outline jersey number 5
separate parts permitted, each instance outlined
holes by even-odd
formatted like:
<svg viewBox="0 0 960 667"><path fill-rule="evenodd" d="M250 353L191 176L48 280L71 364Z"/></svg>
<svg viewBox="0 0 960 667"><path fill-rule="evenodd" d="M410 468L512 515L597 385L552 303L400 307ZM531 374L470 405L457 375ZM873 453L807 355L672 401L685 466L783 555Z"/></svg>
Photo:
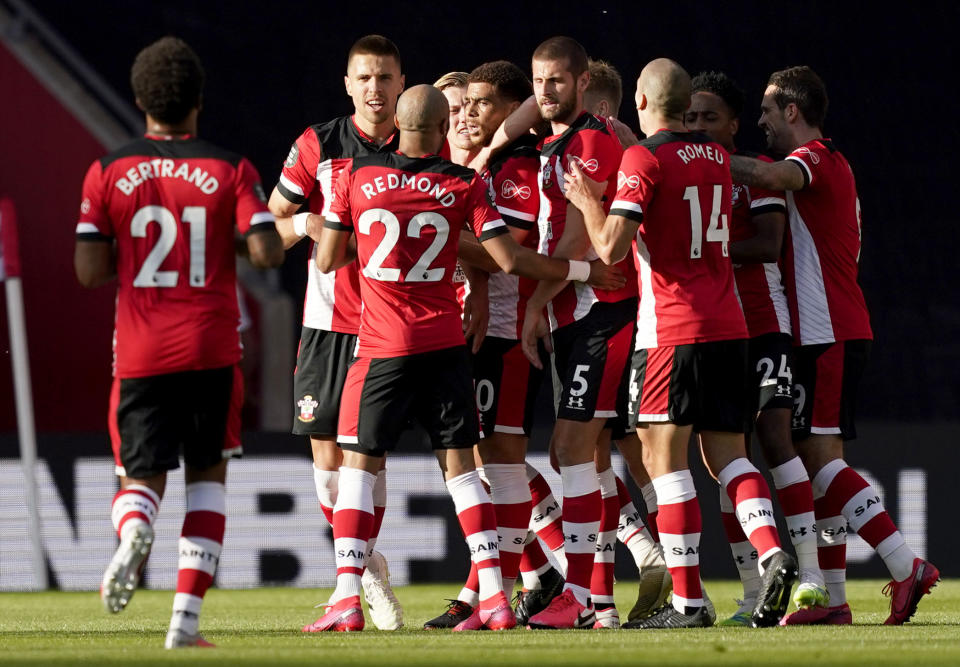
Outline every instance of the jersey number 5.
<svg viewBox="0 0 960 667"><path fill-rule="evenodd" d="M165 207L150 204L138 210L131 220L130 226L131 236L135 238L147 238L147 229L151 222L160 224L160 235L155 244L145 259L133 282L133 287L176 287L180 273L176 270L158 270L174 247L178 235L179 225L173 213ZM200 206L188 206L183 209L181 220L189 226L190 251L189 256L189 285L202 288L206 281L205 271L206 209Z"/></svg>
<svg viewBox="0 0 960 667"><path fill-rule="evenodd" d="M383 268L383 263L400 239L400 222L392 212L379 208L365 210L360 216L357 226L359 232L368 236L371 232L373 223L378 222L385 227L384 237L371 255L363 271L364 275L374 280L400 282L401 272L400 268ZM428 211L416 214L409 221L406 231L407 237L419 239L423 228L429 225L436 230L434 239L404 278L404 282L434 282L442 280L445 272L444 268L429 268L430 264L441 252L449 236L449 223L440 213Z"/></svg>
<svg viewBox="0 0 960 667"><path fill-rule="evenodd" d="M727 216L720 213L723 190L722 185L716 183L713 187L713 199L708 228L706 234L706 242L712 242L721 241L722 256L728 256L729 228L727 224ZM698 186L689 186L685 189L683 199L689 203L690 210L692 234L690 255L691 259L698 259L702 256L703 228Z"/></svg>

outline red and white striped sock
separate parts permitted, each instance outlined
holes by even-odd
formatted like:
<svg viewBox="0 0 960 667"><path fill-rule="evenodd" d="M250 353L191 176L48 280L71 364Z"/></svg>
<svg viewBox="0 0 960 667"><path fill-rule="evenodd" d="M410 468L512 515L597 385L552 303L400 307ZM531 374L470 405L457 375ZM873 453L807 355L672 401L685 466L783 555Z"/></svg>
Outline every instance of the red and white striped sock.
<svg viewBox="0 0 960 667"><path fill-rule="evenodd" d="M545 553L536 534L528 530L527 538L520 562L520 571L523 582L523 587L527 590L533 590L540 587L540 576L545 573L553 567Z"/></svg>
<svg viewBox="0 0 960 667"><path fill-rule="evenodd" d="M313 464L313 472L316 491L321 510L330 525L332 526L334 509L337 498L339 474L338 470L331 471L318 468Z"/></svg>
<svg viewBox="0 0 960 667"><path fill-rule="evenodd" d="M472 559L467 579L465 583L457 597L457 599L473 607L479 606L479 577L476 564Z"/></svg>
<svg viewBox="0 0 960 667"><path fill-rule="evenodd" d="M854 531L870 545L884 561L894 580L903 581L912 574L914 560L917 556L908 545L885 509L876 490L861 476L840 459L836 459L843 465L837 469L832 481L827 485L825 494L834 506L840 506L851 530Z"/></svg>
<svg viewBox="0 0 960 667"><path fill-rule="evenodd" d="M601 514L591 578L590 597L596 609L604 609L614 606L613 586L614 582L615 550L617 538L617 526L620 515L620 502L617 486L617 478L612 468L597 473L600 488L601 502Z"/></svg>
<svg viewBox="0 0 960 667"><path fill-rule="evenodd" d="M159 495L147 486L136 484L132 484L119 490L113 498L111 510L111 519L118 538L122 539L124 535L136 526L144 524L153 525L158 509L160 501Z"/></svg>
<svg viewBox="0 0 960 667"><path fill-rule="evenodd" d="M847 603L845 586L846 574L846 541L848 530L847 521L842 512L842 506L835 506L835 498L827 498L826 489L834 479L838 471L847 465L841 459L830 462L819 471L812 481L817 536L818 560L830 598L830 606L838 606Z"/></svg>
<svg viewBox="0 0 960 667"><path fill-rule="evenodd" d="M530 527L547 548L550 549L563 570L567 570L564 549L564 540L561 505L554 496L549 485L537 469L527 463L526 466L528 483L532 500Z"/></svg>
<svg viewBox="0 0 960 667"><path fill-rule="evenodd" d="M718 480L729 496L734 505L736 514L745 534L758 553L758 563L762 575L764 561L776 552L782 550L776 525L769 488L756 467L747 458L738 458L730 462L718 475Z"/></svg>
<svg viewBox="0 0 960 667"><path fill-rule="evenodd" d="M802 582L823 583L823 577L818 561L815 519L812 486L805 468L798 456L784 463L770 469L781 508L784 514L788 531L797 556Z"/></svg>
<svg viewBox="0 0 960 667"><path fill-rule="evenodd" d="M509 596L512 592L519 573L520 563L528 530L531 513L532 502L524 464L488 464L484 466L488 479L496 517L499 540L501 570L504 592Z"/></svg>
<svg viewBox="0 0 960 667"><path fill-rule="evenodd" d="M368 540L374 524L373 491L377 476L363 470L344 466L340 468L338 497L335 506L333 528L335 559L337 571L336 588L328 603L332 604L347 598L359 597L362 589L361 580L365 565Z"/></svg>
<svg viewBox="0 0 960 667"><path fill-rule="evenodd" d="M699 570L699 550L702 521L692 476L688 469L665 474L651 481L656 489L658 507L657 524L664 552L664 559L673 581L673 607L682 613L691 614L704 605Z"/></svg>
<svg viewBox="0 0 960 667"><path fill-rule="evenodd" d="M722 523L743 588L743 599L744 603L755 602L760 589L761 579L758 567L758 556L756 550L747 538L736 515L733 503L725 489L721 486L719 490L720 509Z"/></svg>
<svg viewBox="0 0 960 667"><path fill-rule="evenodd" d="M374 550L382 525L386 507L387 498L386 475L386 470L382 470L378 472L373 489L373 498L374 520L370 536L367 547L367 553L368 557Z"/></svg>
<svg viewBox="0 0 960 667"><path fill-rule="evenodd" d="M476 565L479 584L479 608L483 610L495 607L503 595L503 588L500 569L498 535L496 529L496 516L489 496L483 486L479 476L475 470L447 480L446 484L454 503L459 522L471 554L472 562Z"/></svg>
<svg viewBox="0 0 960 667"><path fill-rule="evenodd" d="M590 600L590 588L597 537L602 511L602 503L599 484L594 461L571 466L561 466L560 471L563 488L563 532L566 538L564 547L567 561L565 591L570 590L580 603L586 606Z"/></svg>
<svg viewBox="0 0 960 667"><path fill-rule="evenodd" d="M655 556L657 552L656 546L635 505L625 484L619 477L615 476L618 497L619 511L619 518L617 530L617 539L626 546L631 553L638 568L648 565L651 558Z"/></svg>
<svg viewBox="0 0 960 667"><path fill-rule="evenodd" d="M179 541L178 573L170 627L181 630L189 635L198 633L199 615L205 593L213 582L221 552L225 529L225 488L223 483L209 481L193 482L186 486L186 512Z"/></svg>
<svg viewBox="0 0 960 667"><path fill-rule="evenodd" d="M646 522L651 538L656 544L660 544L660 539L657 521L658 512L657 495L655 487L651 481L641 487L641 492L647 512Z"/></svg>

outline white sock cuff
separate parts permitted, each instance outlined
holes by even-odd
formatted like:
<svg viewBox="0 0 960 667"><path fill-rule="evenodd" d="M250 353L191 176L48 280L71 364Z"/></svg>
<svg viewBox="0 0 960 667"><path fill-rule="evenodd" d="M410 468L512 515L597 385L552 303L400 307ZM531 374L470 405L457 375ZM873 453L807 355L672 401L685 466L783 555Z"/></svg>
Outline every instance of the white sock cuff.
<svg viewBox="0 0 960 667"><path fill-rule="evenodd" d="M834 479L843 469L849 467L843 459L834 459L822 467L811 481L815 499L825 496L827 490Z"/></svg>
<svg viewBox="0 0 960 667"><path fill-rule="evenodd" d="M696 497L696 492L693 480L689 469L672 472L653 479L652 482L656 490L658 505L674 504L688 501Z"/></svg>
<svg viewBox="0 0 960 667"><path fill-rule="evenodd" d="M657 511L658 509L656 489L651 481L641 487L641 493L648 513Z"/></svg>
<svg viewBox="0 0 960 667"><path fill-rule="evenodd" d="M542 474L538 470L528 462L525 464L526 468L526 474L528 482L531 481Z"/></svg>
<svg viewBox="0 0 960 667"><path fill-rule="evenodd" d="M455 511L459 514L469 508L490 501L489 496L484 488L477 471L473 470L446 481L446 485L455 505Z"/></svg>
<svg viewBox="0 0 960 667"><path fill-rule="evenodd" d="M719 486L719 499L720 511L723 513L735 513L735 508L725 486Z"/></svg>
<svg viewBox="0 0 960 667"><path fill-rule="evenodd" d="M487 464L485 468L489 482L491 498L494 503L503 505L522 503L531 501L531 497L525 464Z"/></svg>
<svg viewBox="0 0 960 667"><path fill-rule="evenodd" d="M186 612L199 615L203 602L203 598L187 593L178 592L174 594L173 606L172 608L174 612Z"/></svg>
<svg viewBox="0 0 960 667"><path fill-rule="evenodd" d="M599 482L594 462L590 462L569 466L561 466L560 471L563 490L563 496L567 498L578 497L590 494L599 490Z"/></svg>
<svg viewBox="0 0 960 667"><path fill-rule="evenodd" d="M338 495L334 507L334 511L346 509L354 509L373 514L373 507L372 494L376 479L376 475L357 468L340 467Z"/></svg>
<svg viewBox="0 0 960 667"><path fill-rule="evenodd" d="M135 491L142 494L151 500L158 509L161 500L159 495L152 489L144 485L138 484L130 484L121 491Z"/></svg>
<svg viewBox="0 0 960 667"><path fill-rule="evenodd" d="M481 481L489 486L489 480L487 476L483 466L479 466L475 469L477 474Z"/></svg>
<svg viewBox="0 0 960 667"><path fill-rule="evenodd" d="M801 482L808 481L809 477L807 472L799 456L797 456L778 466L770 468L770 472L776 489L782 489Z"/></svg>
<svg viewBox="0 0 960 667"><path fill-rule="evenodd" d="M335 506L338 490L339 474L338 470L331 471L318 468L314 464L313 471L314 481L318 500L322 506L331 508Z"/></svg>
<svg viewBox="0 0 960 667"><path fill-rule="evenodd" d="M210 481L203 481L186 484L186 511L207 511L226 515L225 500L225 487L223 483Z"/></svg>
<svg viewBox="0 0 960 667"><path fill-rule="evenodd" d="M718 480L725 489L731 481L742 475L752 473L760 473L757 469L749 460L744 457L740 457L732 461L718 473Z"/></svg>
<svg viewBox="0 0 960 667"><path fill-rule="evenodd" d="M375 507L385 507L387 502L387 483L386 470L382 470L378 472L373 489L373 503Z"/></svg>
<svg viewBox="0 0 960 667"><path fill-rule="evenodd" d="M602 498L610 498L618 495L617 482L617 477L612 467L611 467L597 474Z"/></svg>

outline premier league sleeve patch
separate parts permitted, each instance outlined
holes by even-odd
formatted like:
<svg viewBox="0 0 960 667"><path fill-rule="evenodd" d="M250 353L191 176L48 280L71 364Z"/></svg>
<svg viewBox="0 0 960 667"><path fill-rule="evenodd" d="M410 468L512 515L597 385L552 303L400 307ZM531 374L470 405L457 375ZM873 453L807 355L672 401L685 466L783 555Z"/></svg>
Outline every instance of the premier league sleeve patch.
<svg viewBox="0 0 960 667"><path fill-rule="evenodd" d="M289 169L295 166L297 162L298 158L299 151L295 142L291 147L287 157L284 163L284 167Z"/></svg>

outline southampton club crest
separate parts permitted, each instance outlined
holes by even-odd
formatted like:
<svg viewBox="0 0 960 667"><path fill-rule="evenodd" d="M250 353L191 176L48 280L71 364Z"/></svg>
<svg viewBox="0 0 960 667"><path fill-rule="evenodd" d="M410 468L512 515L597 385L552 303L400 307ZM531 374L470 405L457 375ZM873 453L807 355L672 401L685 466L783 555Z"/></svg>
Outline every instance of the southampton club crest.
<svg viewBox="0 0 960 667"><path fill-rule="evenodd" d="M299 412L298 418L301 422L308 423L312 422L316 419L315 410L319 404L311 395L305 395L302 399L297 402L300 411Z"/></svg>

